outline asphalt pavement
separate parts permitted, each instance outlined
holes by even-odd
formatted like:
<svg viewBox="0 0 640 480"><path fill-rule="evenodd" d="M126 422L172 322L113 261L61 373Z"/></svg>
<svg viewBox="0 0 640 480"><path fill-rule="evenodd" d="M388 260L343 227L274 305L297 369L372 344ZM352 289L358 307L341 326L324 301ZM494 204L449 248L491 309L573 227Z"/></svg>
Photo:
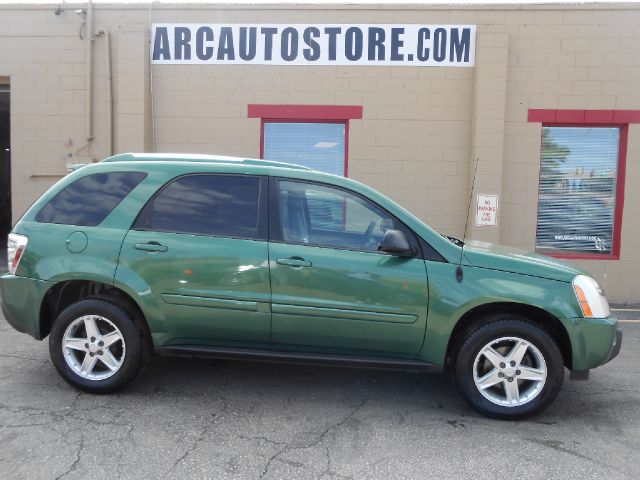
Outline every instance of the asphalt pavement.
<svg viewBox="0 0 640 480"><path fill-rule="evenodd" d="M48 359L48 345L16 332L0 317L0 479L150 479L161 478L216 479L502 479L637 479L640 475L640 311L627 310L616 312L620 317L639 321L623 323L624 339L620 357L593 372L588 383L567 380L557 400L545 413L531 420L518 422L495 421L478 416L461 400L449 378L443 375L158 357L135 383L119 394L99 396L80 393L61 380Z"/></svg>

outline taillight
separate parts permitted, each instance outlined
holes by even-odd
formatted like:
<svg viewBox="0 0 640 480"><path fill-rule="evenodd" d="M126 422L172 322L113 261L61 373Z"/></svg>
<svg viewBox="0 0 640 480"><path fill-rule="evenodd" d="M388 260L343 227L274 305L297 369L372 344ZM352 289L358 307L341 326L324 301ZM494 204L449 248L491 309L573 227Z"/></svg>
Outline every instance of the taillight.
<svg viewBox="0 0 640 480"><path fill-rule="evenodd" d="M27 236L11 233L8 236L7 250L8 268L9 273L15 274L16 270L28 243L28 238Z"/></svg>

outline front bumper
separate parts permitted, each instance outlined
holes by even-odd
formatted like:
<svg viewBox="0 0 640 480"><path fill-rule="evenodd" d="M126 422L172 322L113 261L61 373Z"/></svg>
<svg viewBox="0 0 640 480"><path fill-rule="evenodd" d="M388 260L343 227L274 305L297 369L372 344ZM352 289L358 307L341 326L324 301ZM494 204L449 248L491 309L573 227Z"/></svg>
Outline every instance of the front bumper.
<svg viewBox="0 0 640 480"><path fill-rule="evenodd" d="M41 339L40 324L40 308L45 294L51 284L45 281L12 275L8 273L0 276L0 300L3 314L7 321L12 327L21 332L26 333L37 339Z"/></svg>
<svg viewBox="0 0 640 480"><path fill-rule="evenodd" d="M597 319L587 318L576 318L573 322L573 332L570 332L572 347L572 371L579 371L588 370L597 367L606 363L614 358L619 354L622 340L622 331L618 329L618 320L614 317Z"/></svg>
<svg viewBox="0 0 640 480"><path fill-rule="evenodd" d="M618 329L617 328L613 348L607 361L608 362L612 360L619 355L621 349L623 334L622 330Z"/></svg>

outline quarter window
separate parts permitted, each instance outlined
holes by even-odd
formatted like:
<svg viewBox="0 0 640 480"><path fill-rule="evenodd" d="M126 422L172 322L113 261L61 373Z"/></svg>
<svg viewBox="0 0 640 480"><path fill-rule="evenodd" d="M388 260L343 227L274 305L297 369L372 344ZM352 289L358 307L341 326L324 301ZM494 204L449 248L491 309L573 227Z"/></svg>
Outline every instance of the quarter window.
<svg viewBox="0 0 640 480"><path fill-rule="evenodd" d="M614 251L616 229L615 220L619 163L619 151L621 140L621 128L616 126L542 126L541 160L536 247L537 252L556 255L571 254L586 254L600 256L612 255Z"/></svg>
<svg viewBox="0 0 640 480"><path fill-rule="evenodd" d="M356 195L343 190L316 184L283 180L279 182L279 209L281 228L281 240L287 243L292 243L367 251L377 251L387 229L406 229L402 224L378 207Z"/></svg>
<svg viewBox="0 0 640 480"><path fill-rule="evenodd" d="M98 226L111 212L147 175L142 172L111 172L91 174L72 182L48 202L38 213L35 218L37 222L83 226Z"/></svg>
<svg viewBox="0 0 640 480"><path fill-rule="evenodd" d="M261 181L259 177L226 175L209 175L204 174L180 177L169 184L148 203L139 215L134 228L145 230L254 239L263 237L259 232L259 202Z"/></svg>

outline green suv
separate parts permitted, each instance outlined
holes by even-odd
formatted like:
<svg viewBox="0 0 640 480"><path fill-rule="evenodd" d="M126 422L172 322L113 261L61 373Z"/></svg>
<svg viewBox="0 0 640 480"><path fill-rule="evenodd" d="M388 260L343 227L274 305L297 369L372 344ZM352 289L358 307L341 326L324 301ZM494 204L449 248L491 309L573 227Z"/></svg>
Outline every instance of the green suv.
<svg viewBox="0 0 640 480"><path fill-rule="evenodd" d="M46 192L15 226L8 240L9 272L1 277L2 308L10 325L40 340L48 336L51 360L62 377L73 386L92 393L112 392L132 381L154 353L361 366L419 371L450 371L465 401L482 414L497 418L522 418L539 412L551 403L561 388L566 366L574 377L586 378L590 369L606 363L620 352L621 336L602 290L593 279L574 267L543 256L443 237L393 201L356 181L277 162L192 155L122 154L76 170Z"/></svg>

